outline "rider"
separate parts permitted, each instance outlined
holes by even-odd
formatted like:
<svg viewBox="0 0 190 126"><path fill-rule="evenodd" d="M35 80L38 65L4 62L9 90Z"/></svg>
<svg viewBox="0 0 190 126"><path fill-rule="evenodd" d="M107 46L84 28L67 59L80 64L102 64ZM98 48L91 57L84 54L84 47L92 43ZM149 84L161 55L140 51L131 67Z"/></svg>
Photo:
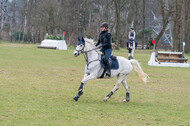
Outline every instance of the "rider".
<svg viewBox="0 0 190 126"><path fill-rule="evenodd" d="M134 27L131 27L130 30L128 38L129 36L129 40L127 42L127 49L130 41L135 41L135 47L137 47L137 42L135 38L135 34L136 36L134 29Z"/></svg>
<svg viewBox="0 0 190 126"><path fill-rule="evenodd" d="M110 77L111 75L111 64L109 59L110 59L112 52L112 39L111 41L112 37L111 35L108 31L108 24L105 22L104 21L101 25L101 34L100 32L98 41L96 45L97 46L101 43L102 45L98 47L102 49L101 50L105 55L105 60L104 58L106 69L106 75Z"/></svg>

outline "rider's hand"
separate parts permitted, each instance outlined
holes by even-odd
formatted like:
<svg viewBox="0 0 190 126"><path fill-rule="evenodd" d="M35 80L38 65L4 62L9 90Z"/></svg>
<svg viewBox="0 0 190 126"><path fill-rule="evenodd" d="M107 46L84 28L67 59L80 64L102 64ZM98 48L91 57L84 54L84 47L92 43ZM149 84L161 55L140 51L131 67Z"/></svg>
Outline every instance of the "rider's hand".
<svg viewBox="0 0 190 126"><path fill-rule="evenodd" d="M99 48L99 49L103 46L101 45L97 47Z"/></svg>

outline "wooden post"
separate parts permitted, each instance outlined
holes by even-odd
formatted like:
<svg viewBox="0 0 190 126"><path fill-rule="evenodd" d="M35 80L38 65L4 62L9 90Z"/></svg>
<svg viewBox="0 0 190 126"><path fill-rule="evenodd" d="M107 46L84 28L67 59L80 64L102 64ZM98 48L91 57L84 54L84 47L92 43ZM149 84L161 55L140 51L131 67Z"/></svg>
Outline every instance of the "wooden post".
<svg viewBox="0 0 190 126"><path fill-rule="evenodd" d="M154 53L155 51L156 41L154 40L152 40L152 44L154 44Z"/></svg>
<svg viewBox="0 0 190 126"><path fill-rule="evenodd" d="M185 42L183 42L183 53L185 53Z"/></svg>

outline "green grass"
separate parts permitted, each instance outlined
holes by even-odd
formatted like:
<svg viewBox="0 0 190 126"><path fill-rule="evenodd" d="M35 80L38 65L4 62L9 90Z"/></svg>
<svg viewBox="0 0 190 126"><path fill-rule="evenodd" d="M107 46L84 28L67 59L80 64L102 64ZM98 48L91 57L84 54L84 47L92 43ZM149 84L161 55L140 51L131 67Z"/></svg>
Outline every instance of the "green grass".
<svg viewBox="0 0 190 126"><path fill-rule="evenodd" d="M151 67L147 65L150 55L152 51L142 50L135 50L135 57L141 64L144 71L148 74L150 78L148 83L144 84L140 81L137 73L133 72L127 77L127 81L130 86L131 101L128 103L119 102L125 98L125 90L122 85L118 91L110 98L108 102L103 102L102 99L112 90L117 78L109 79L102 79L89 81L86 86L83 94L77 103L71 99L77 94L77 90L83 77L85 61L82 55L77 58L73 57L73 47L66 51L43 49L36 49L37 45L0 43L0 126L82 126L143 126L147 125L154 126L190 126L190 68ZM114 51L114 55L127 57L127 52L124 48L118 51ZM186 56L190 61L190 54L186 54Z"/></svg>

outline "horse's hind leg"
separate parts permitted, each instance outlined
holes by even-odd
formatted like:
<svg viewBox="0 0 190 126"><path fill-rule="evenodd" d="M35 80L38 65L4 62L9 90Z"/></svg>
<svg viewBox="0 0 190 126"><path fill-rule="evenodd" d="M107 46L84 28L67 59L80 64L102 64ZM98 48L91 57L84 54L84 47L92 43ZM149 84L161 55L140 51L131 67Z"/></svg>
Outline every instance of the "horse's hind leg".
<svg viewBox="0 0 190 126"><path fill-rule="evenodd" d="M133 46L131 54L133 60L133 57L135 49L135 42L133 40Z"/></svg>
<svg viewBox="0 0 190 126"><path fill-rule="evenodd" d="M132 55L132 49L131 48L127 49L129 50L128 55L128 60L132 59L133 58Z"/></svg>
<svg viewBox="0 0 190 126"><path fill-rule="evenodd" d="M106 101L111 97L114 93L115 92L119 89L120 84L123 80L125 76L123 75L119 75L118 78L117 82L116 83L116 84L113 89L103 100Z"/></svg>
<svg viewBox="0 0 190 126"><path fill-rule="evenodd" d="M126 81L126 80L125 78L122 82L122 83L126 90L126 99L122 101L126 101L129 102L130 100L129 87Z"/></svg>

